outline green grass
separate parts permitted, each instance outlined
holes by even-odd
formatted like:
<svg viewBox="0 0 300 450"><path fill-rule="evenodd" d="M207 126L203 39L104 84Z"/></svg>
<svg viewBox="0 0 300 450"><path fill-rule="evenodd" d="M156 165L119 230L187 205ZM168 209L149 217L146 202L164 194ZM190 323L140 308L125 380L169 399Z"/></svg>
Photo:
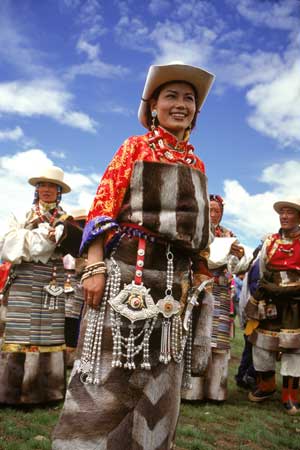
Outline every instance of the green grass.
<svg viewBox="0 0 300 450"><path fill-rule="evenodd" d="M230 363L229 388L228 400L223 404L219 405L208 403L190 404L186 403L182 405L176 440L176 450L300 450L300 417L290 417L286 415L281 406L279 392L270 400L261 404L254 404L248 401L246 391L236 387L234 379L243 346L243 337L241 331L237 328L235 337L232 343L232 357ZM51 450L51 433L58 419L62 404L56 406L40 408L23 409L4 407L0 408L0 450Z"/></svg>
<svg viewBox="0 0 300 450"><path fill-rule="evenodd" d="M283 410L280 401L280 386L278 387L278 391L273 398L263 403L257 404L249 402L247 398L248 392L237 387L234 380L243 346L243 334L237 327L235 337L232 342L232 355L230 363L228 400L222 404L218 405L207 402L207 403L190 404L186 403L182 405L177 435L176 450L216 450L300 450L300 417L290 417ZM278 384L280 385L280 378L278 374Z"/></svg>

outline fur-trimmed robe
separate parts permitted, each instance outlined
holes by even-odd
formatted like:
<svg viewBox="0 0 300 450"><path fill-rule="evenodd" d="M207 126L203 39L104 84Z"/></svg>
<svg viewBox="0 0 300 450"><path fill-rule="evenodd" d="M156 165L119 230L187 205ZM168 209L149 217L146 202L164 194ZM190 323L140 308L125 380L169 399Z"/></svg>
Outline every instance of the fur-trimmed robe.
<svg viewBox="0 0 300 450"><path fill-rule="evenodd" d="M83 384L75 365L67 392L65 404L58 424L54 432L53 450L118 450L169 450L173 445L179 411L183 364L178 364L173 361L166 365L159 362L161 331L159 318L150 340L150 353L151 371L139 369L132 371L121 368L112 368L112 337L108 306L106 312L102 345L100 385ZM133 165L131 178L117 215L109 217L107 208L105 215L96 218L92 213L84 235L84 242L90 242L92 234L100 234L103 225L103 231L115 228L121 221L121 232L125 232L113 254L121 270L122 280L121 287L126 283L130 283L134 278L138 240L136 236L143 230L148 229L158 238L147 240L143 280L144 285L148 288L155 302L165 297L167 264L166 255L167 243L170 242L174 258L174 273L173 296L178 301L185 305L188 290L192 283L191 274L191 259L197 260L200 250L206 247L209 241L208 199L206 185L206 178L200 171L186 165L139 161ZM102 194L105 186L113 186L105 176L97 191ZM81 341L85 330L85 320L81 330ZM101 203L97 200L94 207L101 208ZM112 167L118 167L117 161L113 161ZM113 197L110 204L115 205ZM103 207L109 207L106 202ZM138 357L136 363L139 368Z"/></svg>

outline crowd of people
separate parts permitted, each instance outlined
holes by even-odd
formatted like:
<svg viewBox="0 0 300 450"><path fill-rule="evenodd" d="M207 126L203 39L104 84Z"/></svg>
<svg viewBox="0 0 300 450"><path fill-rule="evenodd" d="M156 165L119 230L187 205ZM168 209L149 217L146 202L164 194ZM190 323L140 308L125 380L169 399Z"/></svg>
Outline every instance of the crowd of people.
<svg viewBox="0 0 300 450"><path fill-rule="evenodd" d="M268 235L253 253L241 244L233 232L221 225L225 203L220 195L209 194L204 162L196 154L189 138L214 79L212 74L198 67L178 63L150 67L137 116L147 131L144 135L130 137L122 144L104 173L87 217L84 211L68 214L60 207L61 195L70 192L61 169L54 166L47 167L28 182L35 187L33 204L23 223L13 222L9 230L0 240L1 275L0 346L0 403L8 405L40 404L66 399L53 434L53 450L123 449L168 450L173 448L181 400L197 403L203 401L223 402L228 398L227 385L231 340L234 335L234 318L238 317L244 333L245 345L236 377L237 386L248 389L250 401L261 402L270 398L276 390L275 363L281 361L282 401L285 411L292 415L299 413L300 341L300 200L283 199L273 205L280 218L280 232ZM67 387L66 367L72 368Z"/></svg>

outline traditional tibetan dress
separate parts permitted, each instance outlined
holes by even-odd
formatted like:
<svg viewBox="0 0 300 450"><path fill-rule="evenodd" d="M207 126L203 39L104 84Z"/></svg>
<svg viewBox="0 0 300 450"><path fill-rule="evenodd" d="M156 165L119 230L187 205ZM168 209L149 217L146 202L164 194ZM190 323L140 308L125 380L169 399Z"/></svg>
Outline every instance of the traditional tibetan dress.
<svg viewBox="0 0 300 450"><path fill-rule="evenodd" d="M203 164L194 154L192 146L186 142L177 142L176 138L160 127L153 132L130 138L121 146L102 178L85 228L82 245L84 249L98 234L105 233L108 274L105 292L99 312L90 310L84 318L80 336L81 360L75 362L62 414L54 433L53 449L100 450L168 450L172 448L179 412L181 387L183 372L183 354L186 346L191 345L191 336L183 327L188 291L192 284L192 267L195 275L203 270L203 262L198 253L209 243L209 215L208 198Z"/></svg>
<svg viewBox="0 0 300 450"><path fill-rule="evenodd" d="M253 357L255 369L260 372L275 371L276 354L279 350L282 354L281 359L281 376L286 377L300 377L300 232L287 238L280 232L267 238L264 244L260 258L261 270L260 288L255 295L255 298L251 297L246 307L247 316L252 319L253 331L249 338L253 345Z"/></svg>
<svg viewBox="0 0 300 450"><path fill-rule="evenodd" d="M215 261L208 260L208 266L214 278L213 293L214 301L211 346L212 348L211 355L206 373L202 376L196 376L192 377L192 389L182 389L182 398L186 400L207 400L222 401L226 400L227 396L228 364L230 356L230 342L233 310L232 303L230 296L230 275L231 271L241 270L246 267L248 260L245 255L239 262L234 256L233 259L229 253L229 246L221 248L219 257L220 265L216 265ZM215 227L215 238L231 238L235 236L231 231L220 225Z"/></svg>
<svg viewBox="0 0 300 450"><path fill-rule="evenodd" d="M73 301L74 297L82 302L82 296L81 289L76 292L76 284L70 273L64 269L62 258L62 248L48 239L49 223L53 226L59 223L64 228L63 235L66 239L66 221L68 217L61 208L40 202L39 207L40 217L38 217L34 207L27 216L26 224L22 225L16 222L1 240L0 249L1 258L12 263L10 275L12 282L3 300L3 319L4 328L1 340L0 357L0 403L11 404L34 404L60 400L64 398L66 387L65 352L65 305ZM76 228L77 250L79 249L80 237ZM56 210L55 219L52 213ZM74 240L72 246L76 247Z"/></svg>

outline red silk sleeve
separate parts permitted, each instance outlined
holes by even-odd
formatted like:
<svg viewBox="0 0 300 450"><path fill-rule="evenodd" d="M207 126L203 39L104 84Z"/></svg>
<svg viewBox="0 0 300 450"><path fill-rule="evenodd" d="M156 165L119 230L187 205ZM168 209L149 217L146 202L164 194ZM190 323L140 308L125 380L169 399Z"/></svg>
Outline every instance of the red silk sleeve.
<svg viewBox="0 0 300 450"><path fill-rule="evenodd" d="M112 218L116 218L120 209L128 186L130 181L134 160L134 154L136 149L134 137L126 140L118 150L106 170L101 180L96 193L92 206L88 215L88 222L98 216L103 216Z"/></svg>

